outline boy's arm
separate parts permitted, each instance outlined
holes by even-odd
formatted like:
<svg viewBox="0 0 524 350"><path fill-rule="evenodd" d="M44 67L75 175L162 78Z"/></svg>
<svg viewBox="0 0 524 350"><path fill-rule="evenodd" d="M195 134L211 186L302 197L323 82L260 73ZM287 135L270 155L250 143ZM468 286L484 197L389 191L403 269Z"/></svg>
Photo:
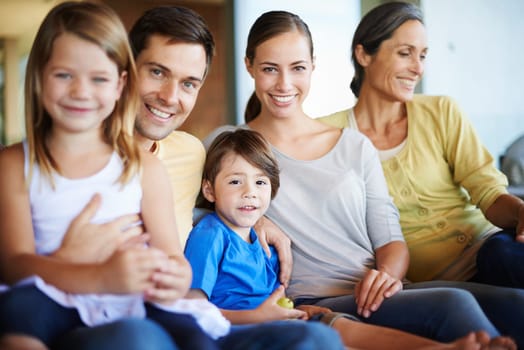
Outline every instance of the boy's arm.
<svg viewBox="0 0 524 350"><path fill-rule="evenodd" d="M225 318L226 318L233 324L249 324L290 319L307 319L307 313L297 309L289 309L278 305L277 301L285 295L284 287L280 286L261 304L256 309L248 310L230 310L220 309Z"/></svg>
<svg viewBox="0 0 524 350"><path fill-rule="evenodd" d="M193 230L190 234L185 247L185 253L193 268L194 277L191 290L188 294L187 298L204 298L209 300L212 292L215 288L217 284L221 283L219 272L227 246L226 239L220 234L209 229L212 226L203 219ZM221 311L224 316L233 324L248 324L276 320L303 318L306 317L306 313L295 309L287 309L282 307L277 304L277 300L285 296L284 287L280 286L260 305L256 309L248 310L235 310L225 309L219 304L215 304Z"/></svg>
<svg viewBox="0 0 524 350"><path fill-rule="evenodd" d="M249 310L231 310L219 308L224 317L230 321L233 325L250 324L254 324L269 321L289 319L302 319L307 317L307 313L294 309L287 309L280 306L275 302L283 296L284 296L284 291L283 287L280 287L262 304L258 308ZM208 300L208 296L200 289L190 289L190 290L185 298L204 299Z"/></svg>

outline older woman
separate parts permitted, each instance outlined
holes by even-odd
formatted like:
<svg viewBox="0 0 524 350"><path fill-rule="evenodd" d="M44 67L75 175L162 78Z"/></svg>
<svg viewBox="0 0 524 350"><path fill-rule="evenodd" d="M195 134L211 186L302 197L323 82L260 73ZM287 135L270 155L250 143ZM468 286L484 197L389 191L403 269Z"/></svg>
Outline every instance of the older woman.
<svg viewBox="0 0 524 350"><path fill-rule="evenodd" d="M356 30L352 45L352 57L356 72L351 87L358 100L354 108L323 118L322 121L335 126L356 129L365 134L378 150L390 193L400 213L400 221L411 259L407 276L412 281L446 280L451 281L470 281L519 287L524 287L524 202L506 192L506 178L493 166L493 159L482 145L473 128L455 102L447 97L415 95L413 90L423 75L427 48L426 34L420 10L412 4L395 2L377 6L363 18ZM524 346L522 316L516 316L514 302L522 303L524 290L496 287L477 283L455 282L431 282L422 284L416 283L412 287L451 286L467 289L473 293L489 317L501 330L516 334L520 347ZM503 296L510 292L513 297Z"/></svg>

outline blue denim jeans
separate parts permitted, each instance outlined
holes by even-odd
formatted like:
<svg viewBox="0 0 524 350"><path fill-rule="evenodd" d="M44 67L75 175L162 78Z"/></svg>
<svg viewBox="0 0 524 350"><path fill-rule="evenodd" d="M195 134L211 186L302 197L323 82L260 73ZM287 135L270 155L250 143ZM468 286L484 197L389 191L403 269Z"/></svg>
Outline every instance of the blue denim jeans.
<svg viewBox="0 0 524 350"><path fill-rule="evenodd" d="M499 332L486 316L473 296L468 291L450 288L430 288L432 289L408 290L403 290L383 302L379 309L368 318L359 317L363 322L401 330L443 342L449 342L465 335L472 331L485 330L492 336L499 336ZM312 304L329 308L335 311L357 315L357 306L353 295L317 299L308 299L295 300L299 304Z"/></svg>
<svg viewBox="0 0 524 350"><path fill-rule="evenodd" d="M343 346L337 333L323 324L316 322L290 321L278 321L254 325L232 326L231 331L228 335L221 338L216 342L220 349L229 350L344 350ZM113 350L117 349L144 350L172 350L177 349L167 332L156 324L148 320L130 319L116 322L108 325L91 328L87 327L78 328L61 337L58 346L54 346L52 350Z"/></svg>
<svg viewBox="0 0 524 350"><path fill-rule="evenodd" d="M230 333L216 342L220 349L228 350L344 350L343 346L337 333L323 324L316 322L290 321L278 321L254 325L232 326ZM177 349L168 334L163 328L148 320L131 319L120 321L108 325L91 328L85 327L79 328L61 337L58 345L52 350L113 350L117 349L144 350L172 350Z"/></svg>
<svg viewBox="0 0 524 350"><path fill-rule="evenodd" d="M477 273L471 280L475 282L507 287L524 288L524 243L515 241L515 230L503 230L493 235L484 242L477 254Z"/></svg>
<svg viewBox="0 0 524 350"><path fill-rule="evenodd" d="M82 322L76 309L63 307L51 299L34 286L28 285L13 288L6 292L0 294L0 334L19 333L36 337L49 347L56 349L69 349L81 347L87 349L145 349L142 345L159 343L159 349L188 349L218 350L218 346L198 325L195 319L189 315L166 312L150 305L146 305L147 320L127 318L106 325L87 327ZM78 338L93 337L87 343L89 347L83 347ZM145 327L150 331L146 333L139 327ZM147 339L135 339L141 337Z"/></svg>
<svg viewBox="0 0 524 350"><path fill-rule="evenodd" d="M231 331L228 335L221 338L216 342L220 349L229 350L344 350L343 346L337 333L333 330L318 322L289 321L278 321L254 325L232 326ZM148 320L131 319L116 322L109 325L91 328L83 327L68 333L60 339L59 347L53 347L53 350L113 350L117 349L144 350L173 350L178 348L173 343L169 335L163 328Z"/></svg>
<svg viewBox="0 0 524 350"><path fill-rule="evenodd" d="M524 290L515 288L499 287L489 285L470 282L442 281L429 281L427 282L420 282L407 285L404 289L416 289L444 287L447 288L456 288L470 292L476 300L484 313L501 334L511 336L517 343L519 349L524 349L524 327L522 322L524 319Z"/></svg>
<svg viewBox="0 0 524 350"><path fill-rule="evenodd" d="M93 327L79 327L60 336L51 348L53 350L113 350L117 349L144 350L148 349L163 350L177 350L179 349L173 341L169 334L158 324L151 320L145 319L129 318L117 321L109 324Z"/></svg>
<svg viewBox="0 0 524 350"><path fill-rule="evenodd" d="M297 320L290 320L288 321L276 321L252 325L232 326L230 334L218 340L221 349L228 350L327 350L340 350L344 349L343 345L338 335L334 330L319 322L309 322Z"/></svg>
<svg viewBox="0 0 524 350"><path fill-rule="evenodd" d="M172 315L151 306L147 306L147 314L150 319L127 318L109 324L93 327L84 326L75 309L65 308L53 301L33 286L26 286L8 291L0 295L0 336L11 333L20 333L32 336L41 340L53 350L112 350L116 349L139 350L217 349L232 350L321 350L325 349L342 350L343 346L337 332L318 322L290 321L279 321L253 325L233 326L229 334L215 341L209 342L209 338L200 332L194 333L192 316L180 315L176 322Z"/></svg>

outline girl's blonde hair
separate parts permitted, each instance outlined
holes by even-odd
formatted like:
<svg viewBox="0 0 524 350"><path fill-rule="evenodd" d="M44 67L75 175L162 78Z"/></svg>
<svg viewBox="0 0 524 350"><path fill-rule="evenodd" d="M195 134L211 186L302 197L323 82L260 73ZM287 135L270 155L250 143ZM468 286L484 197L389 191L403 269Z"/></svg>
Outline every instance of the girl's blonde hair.
<svg viewBox="0 0 524 350"><path fill-rule="evenodd" d="M119 73L127 72L127 81L111 115L102 124L104 141L108 143L119 155L123 161L124 167L119 182L125 183L140 170L140 154L138 146L133 139L134 123L139 105L139 98L135 65L124 26L116 13L109 7L101 3L68 1L58 5L49 12L42 23L35 38L28 60L25 84L25 114L26 134L29 152L29 178L32 173L32 165L36 164L40 167L42 174L52 182L52 175L54 171L60 173L57 163L53 159L46 145L46 140L51 128L52 122L48 113L44 108L42 100L42 84L44 68L51 56L54 40L63 33L73 34L82 39L98 45L116 65Z"/></svg>

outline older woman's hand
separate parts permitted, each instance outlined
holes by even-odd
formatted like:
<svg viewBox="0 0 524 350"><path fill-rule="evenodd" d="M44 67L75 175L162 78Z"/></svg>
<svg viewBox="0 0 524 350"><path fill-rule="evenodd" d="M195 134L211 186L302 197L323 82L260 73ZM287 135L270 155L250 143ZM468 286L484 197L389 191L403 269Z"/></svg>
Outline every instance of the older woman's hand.
<svg viewBox="0 0 524 350"><path fill-rule="evenodd" d="M521 202L520 206L518 208L518 220L516 228L516 240L520 242L524 243L524 202Z"/></svg>

